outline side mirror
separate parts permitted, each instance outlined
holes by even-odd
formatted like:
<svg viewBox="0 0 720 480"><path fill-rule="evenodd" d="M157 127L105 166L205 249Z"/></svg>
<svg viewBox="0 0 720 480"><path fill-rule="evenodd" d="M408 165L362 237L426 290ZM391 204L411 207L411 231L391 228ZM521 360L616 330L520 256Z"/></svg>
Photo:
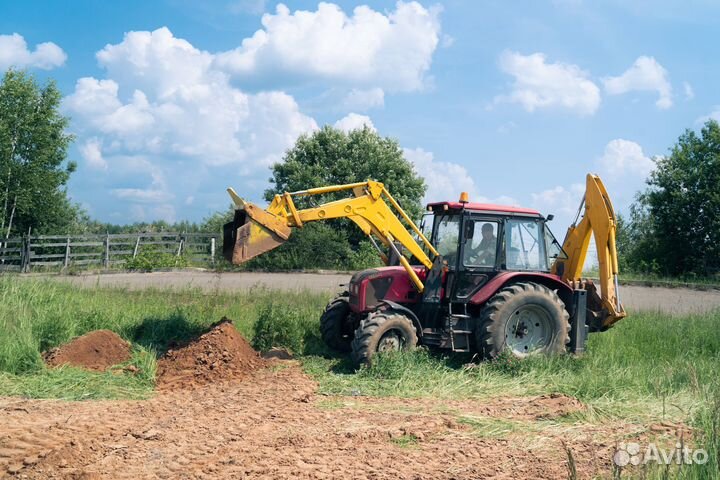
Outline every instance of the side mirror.
<svg viewBox="0 0 720 480"><path fill-rule="evenodd" d="M554 214L548 214L546 218L546 221L552 221L554 218Z"/></svg>
<svg viewBox="0 0 720 480"><path fill-rule="evenodd" d="M475 225L475 221L473 220L466 220L464 224L464 237L463 235L464 241L466 241L472 239L474 235Z"/></svg>

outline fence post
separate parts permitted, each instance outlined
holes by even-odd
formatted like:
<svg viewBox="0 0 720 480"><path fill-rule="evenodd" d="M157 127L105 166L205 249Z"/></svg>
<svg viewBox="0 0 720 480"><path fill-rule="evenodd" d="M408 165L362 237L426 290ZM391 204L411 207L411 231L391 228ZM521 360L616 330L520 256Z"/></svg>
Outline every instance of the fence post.
<svg viewBox="0 0 720 480"><path fill-rule="evenodd" d="M176 256L180 256L182 252L184 240L185 239L181 236L180 238L179 245Z"/></svg>
<svg viewBox="0 0 720 480"><path fill-rule="evenodd" d="M22 272L27 273L30 271L31 261L31 241L29 233L26 237L23 237L23 242L22 247L24 251L24 258L23 265L21 269Z"/></svg>
<svg viewBox="0 0 720 480"><path fill-rule="evenodd" d="M216 244L215 237L211 237L210 250L211 248L211 263L214 264L215 262L215 258Z"/></svg>
<svg viewBox="0 0 720 480"><path fill-rule="evenodd" d="M70 250L70 237L67 237L64 261L63 266L64 264L64 268L67 268L69 266Z"/></svg>
<svg viewBox="0 0 720 480"><path fill-rule="evenodd" d="M137 255L139 247L140 242L141 234L138 234L138 235L133 252L133 257L134 259Z"/></svg>
<svg viewBox="0 0 720 480"><path fill-rule="evenodd" d="M104 253L104 266L106 270L107 268L108 270L110 262L109 257L110 248L109 250L110 244L110 237L108 232L104 243L105 252Z"/></svg>

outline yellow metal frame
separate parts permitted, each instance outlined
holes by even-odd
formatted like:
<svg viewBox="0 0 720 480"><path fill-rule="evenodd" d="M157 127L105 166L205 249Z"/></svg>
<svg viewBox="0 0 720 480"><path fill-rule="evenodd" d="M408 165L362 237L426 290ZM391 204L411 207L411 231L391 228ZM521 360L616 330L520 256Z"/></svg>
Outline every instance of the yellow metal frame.
<svg viewBox="0 0 720 480"><path fill-rule="evenodd" d="M361 228L366 235L379 239L385 246L392 248L394 242L398 242L427 268L432 268L432 261L421 245L414 239L411 232L415 233L433 257L437 256L438 252L380 182L369 181L352 184L322 187L275 195L268 208L264 210L249 202L244 201L229 187L228 192L239 209L244 209L250 218L263 226L285 241L291 233L290 227L301 227L308 222L340 218L348 218ZM317 207L298 210L294 204L293 197L317 195L338 192L352 189L353 197L330 202ZM401 253L399 260L420 293L425 289L423 284L405 256ZM406 223L401 222L397 215Z"/></svg>
<svg viewBox="0 0 720 480"><path fill-rule="evenodd" d="M563 280L571 283L581 281L582 271L588 251L591 235L594 235L598 258L601 306L607 313L602 325L608 327L626 316L626 314L618 296L617 278L618 274L618 263L616 247L616 228L617 222L614 210L607 191L601 179L596 175L588 174L586 178L586 192L578 213L578 218L584 206L583 218L569 227L563 246L564 251L568 254L568 260L557 260L552 268L552 272L557 274L560 263L564 264L562 275Z"/></svg>

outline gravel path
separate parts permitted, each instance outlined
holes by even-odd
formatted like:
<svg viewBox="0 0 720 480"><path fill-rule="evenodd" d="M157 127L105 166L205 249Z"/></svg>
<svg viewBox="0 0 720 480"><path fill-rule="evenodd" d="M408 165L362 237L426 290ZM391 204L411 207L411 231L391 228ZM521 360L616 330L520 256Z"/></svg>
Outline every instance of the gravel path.
<svg viewBox="0 0 720 480"><path fill-rule="evenodd" d="M333 273L267 273L257 272L223 273L185 271L181 272L128 273L70 276L56 276L48 277L58 281L65 281L81 287L121 287L131 289L164 288L199 288L209 291L218 290L229 291L246 289L257 286L295 291L306 290L333 293L341 289L340 285L348 283L350 275ZM720 308L720 291L714 290L702 291L683 288L628 286L620 286L620 297L628 311L661 311L673 314L704 313Z"/></svg>

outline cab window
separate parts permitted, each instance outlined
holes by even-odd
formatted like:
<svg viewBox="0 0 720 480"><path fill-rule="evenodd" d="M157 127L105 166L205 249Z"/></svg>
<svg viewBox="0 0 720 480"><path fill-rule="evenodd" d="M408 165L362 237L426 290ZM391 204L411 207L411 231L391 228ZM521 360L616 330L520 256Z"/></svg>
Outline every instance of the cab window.
<svg viewBox="0 0 720 480"><path fill-rule="evenodd" d="M544 253L544 239L540 222L523 220L509 220L506 222L505 237L505 242L506 268L509 270L547 270L547 262Z"/></svg>
<svg viewBox="0 0 720 480"><path fill-rule="evenodd" d="M463 255L463 265L471 267L495 267L499 226L497 222L477 220L466 221L465 226L465 238L466 238Z"/></svg>
<svg viewBox="0 0 720 480"><path fill-rule="evenodd" d="M450 265L455 257L456 258L458 247L460 219L460 215L444 215L435 217L434 228L434 239L433 243L438 253L447 259Z"/></svg>
<svg viewBox="0 0 720 480"><path fill-rule="evenodd" d="M569 257L567 255L548 227L549 226L545 225L545 237L547 257L547 264L552 265L556 260L561 259L566 259Z"/></svg>

